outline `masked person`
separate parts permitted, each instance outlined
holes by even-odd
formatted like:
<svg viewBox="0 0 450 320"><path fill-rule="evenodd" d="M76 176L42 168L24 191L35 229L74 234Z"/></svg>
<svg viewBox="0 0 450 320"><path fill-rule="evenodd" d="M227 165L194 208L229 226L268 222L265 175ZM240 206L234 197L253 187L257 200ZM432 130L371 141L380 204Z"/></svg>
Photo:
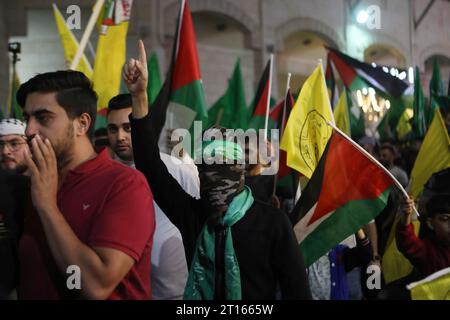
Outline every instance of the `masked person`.
<svg viewBox="0 0 450 320"><path fill-rule="evenodd" d="M235 141L222 139L223 129L213 128L208 133L214 134L219 140L205 141L196 153L202 155L205 162L198 166L200 181L200 201L187 194L170 174L159 156L157 136L151 124L151 117L149 113L146 92L148 78L145 49L141 40L139 60L132 59L124 66L123 75L133 100L133 109L130 118L135 165L137 169L143 172L152 189L156 202L181 232L186 252L186 257L190 270L184 297L190 299L275 299L278 285L283 299L311 299L306 271L290 222L284 213L255 199L249 188L245 186L243 151ZM218 164L218 159L224 160L228 163Z"/></svg>

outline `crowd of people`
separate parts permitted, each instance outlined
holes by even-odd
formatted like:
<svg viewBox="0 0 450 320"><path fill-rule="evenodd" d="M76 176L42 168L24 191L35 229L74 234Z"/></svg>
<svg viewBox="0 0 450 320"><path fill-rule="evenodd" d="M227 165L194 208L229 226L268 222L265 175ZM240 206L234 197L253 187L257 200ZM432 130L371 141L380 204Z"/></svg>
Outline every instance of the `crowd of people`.
<svg viewBox="0 0 450 320"><path fill-rule="evenodd" d="M414 201L394 189L384 210L372 221L306 268L289 217L289 207L283 204L292 202L296 194L283 192L274 195L274 176L263 175L264 164L246 164L252 144L243 149L235 139L225 138L225 128L211 127L207 132L223 139L203 142L195 154L205 157L204 150L210 150L207 161L197 164L184 152L181 158L159 152L158 134L152 124L152 112L148 105L147 92L148 73L144 46L139 42L140 59L131 59L123 68L123 78L130 94L119 94L108 101L107 128L94 132L97 107L97 96L86 76L76 71L60 71L40 74L21 85L16 97L26 120L4 119L0 123L0 299L171 299L248 300L297 299L301 300L388 299L410 298L405 285L450 266L450 169L434 174L426 186L421 200L420 233L415 232L412 216ZM374 138L365 137L358 142L377 159L406 187L418 145L403 147L388 142L380 144ZM378 266L383 273L383 258L390 242L393 229L399 250L413 267L411 272L393 282L382 281L381 287L367 288L367 266Z"/></svg>

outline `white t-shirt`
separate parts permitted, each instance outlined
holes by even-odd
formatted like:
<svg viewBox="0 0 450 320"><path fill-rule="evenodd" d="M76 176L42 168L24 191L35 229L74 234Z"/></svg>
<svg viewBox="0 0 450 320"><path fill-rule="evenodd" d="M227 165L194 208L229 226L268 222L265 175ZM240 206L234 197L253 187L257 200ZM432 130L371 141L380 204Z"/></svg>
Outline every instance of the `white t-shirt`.
<svg viewBox="0 0 450 320"><path fill-rule="evenodd" d="M181 234L177 227L171 222L154 200L156 226L153 238L153 243L151 255L151 283L152 295L154 300L178 300L183 298L184 291L188 274L188 269ZM164 153L160 153L161 158L170 173L187 193L194 197L199 198L199 180L197 168L193 162L188 159L182 162L178 159ZM117 158L115 159L129 166L135 167L134 163L126 163Z"/></svg>

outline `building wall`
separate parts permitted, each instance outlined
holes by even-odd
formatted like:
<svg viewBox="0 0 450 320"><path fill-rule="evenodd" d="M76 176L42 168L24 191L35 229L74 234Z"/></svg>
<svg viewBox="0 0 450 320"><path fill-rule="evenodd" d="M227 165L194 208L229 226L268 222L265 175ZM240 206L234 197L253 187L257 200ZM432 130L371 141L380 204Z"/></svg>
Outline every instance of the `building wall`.
<svg viewBox="0 0 450 320"><path fill-rule="evenodd" d="M298 31L312 32L322 38L324 42L340 49L357 58L363 59L366 48L378 45L393 49L400 54L405 62L405 67L419 65L426 80L430 77L425 71L425 63L433 54L450 58L450 1L437 0L416 29L412 19L417 20L429 1L415 0L363 0L358 2L345 0L191 0L189 2L200 39L198 46L201 68L208 106L212 104L224 91L236 60L239 56L245 81L247 101L252 100L260 75L271 51L282 56L286 38ZM4 106L8 83L8 61L6 43L9 37L23 42L23 54L18 69L23 82L37 72L49 71L65 67L63 56L51 10L51 0L0 1L0 104ZM157 52L163 74L168 66L179 5L179 0L134 0L132 19L129 30L127 58L136 56L137 50L136 42L138 38L143 38L148 50ZM371 29L356 23L356 12L373 4L380 8L380 29ZM58 5L64 13L67 6L75 2L82 6L82 26L86 25L93 0L60 0ZM310 57L299 57L289 61L293 67L306 72L316 64ZM275 65L274 72L280 79L273 84L273 95L278 96L283 90L284 78L279 76L285 66ZM214 33L213 25L217 21L230 21L230 28L224 34ZM444 82L447 87L449 65L442 68ZM207 17L207 19L196 21L196 17ZM355 8L350 9L351 3L358 3ZM77 38L81 39L81 32L75 32ZM95 36L91 41L95 48Z"/></svg>

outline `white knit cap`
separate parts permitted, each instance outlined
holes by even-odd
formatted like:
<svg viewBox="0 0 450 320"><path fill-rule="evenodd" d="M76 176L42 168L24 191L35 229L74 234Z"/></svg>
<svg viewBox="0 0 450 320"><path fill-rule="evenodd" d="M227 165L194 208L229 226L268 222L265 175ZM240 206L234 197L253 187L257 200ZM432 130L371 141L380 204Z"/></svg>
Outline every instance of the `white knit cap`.
<svg viewBox="0 0 450 320"><path fill-rule="evenodd" d="M21 121L17 119L11 118L7 119L0 120L0 136L11 135L20 135L25 136L25 132L26 124Z"/></svg>

